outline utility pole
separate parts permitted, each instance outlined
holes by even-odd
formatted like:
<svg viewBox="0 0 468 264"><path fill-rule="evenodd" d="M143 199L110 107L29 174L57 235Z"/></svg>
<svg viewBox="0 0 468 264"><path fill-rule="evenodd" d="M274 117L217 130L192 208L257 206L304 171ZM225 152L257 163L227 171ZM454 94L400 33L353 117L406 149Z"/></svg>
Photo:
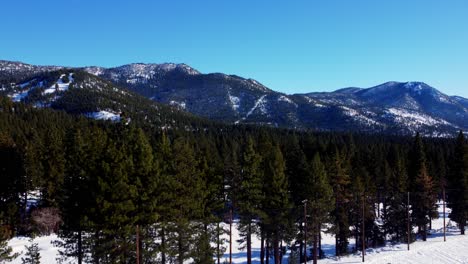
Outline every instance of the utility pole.
<svg viewBox="0 0 468 264"><path fill-rule="evenodd" d="M302 202L304 206L304 244L305 242L304 248L305 246L304 255L305 263L307 264L307 205L308 199L302 201Z"/></svg>
<svg viewBox="0 0 468 264"><path fill-rule="evenodd" d="M410 249L410 235L411 237L410 228L410 219L409 206L410 198L410 194L411 193L407 192L407 246L408 252Z"/></svg>
<svg viewBox="0 0 468 264"><path fill-rule="evenodd" d="M362 198L362 262L365 262L365 201L365 196L363 193Z"/></svg>
<svg viewBox="0 0 468 264"><path fill-rule="evenodd" d="M446 229L445 216L446 218L445 213L445 188L444 186L442 190L443 192L442 196L443 202L443 230L444 238L444 242L446 242Z"/></svg>
<svg viewBox="0 0 468 264"><path fill-rule="evenodd" d="M232 224L233 218L232 213L233 215L232 208L230 208L230 213L229 236L230 245L229 246L229 263L232 264Z"/></svg>

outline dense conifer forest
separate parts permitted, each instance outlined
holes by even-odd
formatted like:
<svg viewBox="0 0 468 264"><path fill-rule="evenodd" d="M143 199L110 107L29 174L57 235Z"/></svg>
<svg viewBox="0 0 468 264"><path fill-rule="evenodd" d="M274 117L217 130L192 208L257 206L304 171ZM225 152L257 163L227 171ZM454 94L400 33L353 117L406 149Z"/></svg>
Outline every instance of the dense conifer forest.
<svg viewBox="0 0 468 264"><path fill-rule="evenodd" d="M240 223L242 240L250 264L252 236L260 237L262 246L261 263L268 263L267 253L272 252L275 263L279 263L285 245L302 257L323 257L320 245L320 229L336 235L336 256L350 253L349 241L354 238L367 247L377 247L389 240L404 243L420 238L425 240L432 219L437 217L436 202L445 193L448 205L452 209L450 219L459 224L462 235L468 216L468 145L463 133L452 139L431 138L325 132L300 131L253 126L232 126L202 121L192 122L187 115L178 120L175 114L172 127L156 126L134 119L130 122L111 122L97 121L49 109L38 109L1 97L0 102L0 262L11 257L6 241L13 236L57 233L62 240L58 242L63 258L74 258L79 263L182 263L189 259L196 263L219 263L219 257L226 251L221 235L227 231L222 226L233 218ZM410 225L417 228L418 232L408 234L407 218L410 211ZM304 253L304 238L315 249ZM364 230L366 237L360 240Z"/></svg>

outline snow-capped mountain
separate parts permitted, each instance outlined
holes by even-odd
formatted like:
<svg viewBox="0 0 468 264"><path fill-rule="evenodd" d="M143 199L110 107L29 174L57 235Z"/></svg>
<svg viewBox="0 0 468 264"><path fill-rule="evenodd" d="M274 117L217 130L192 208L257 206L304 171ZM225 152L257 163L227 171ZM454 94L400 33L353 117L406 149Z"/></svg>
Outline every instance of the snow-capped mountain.
<svg viewBox="0 0 468 264"><path fill-rule="evenodd" d="M50 91L50 96L56 93L52 89L58 85L58 92L63 92L66 84L57 82L51 87L32 77L60 70L84 71L95 76L94 80L132 91L158 102L210 119L232 123L252 123L283 127L306 129L397 133L408 134L418 131L429 136L450 136L458 130L468 130L468 100L462 97L445 95L436 89L422 82L389 82L370 88L351 87L329 92L288 95L273 91L255 80L219 73L203 74L187 65L170 63L158 64L135 63L113 68L94 67L74 68L35 66L16 62L0 61L0 76L3 81L1 89L14 100L28 101L31 92L24 93L31 83L44 87L44 91ZM15 88L6 89L7 80L11 80ZM73 75L67 75L69 80L73 79Z"/></svg>

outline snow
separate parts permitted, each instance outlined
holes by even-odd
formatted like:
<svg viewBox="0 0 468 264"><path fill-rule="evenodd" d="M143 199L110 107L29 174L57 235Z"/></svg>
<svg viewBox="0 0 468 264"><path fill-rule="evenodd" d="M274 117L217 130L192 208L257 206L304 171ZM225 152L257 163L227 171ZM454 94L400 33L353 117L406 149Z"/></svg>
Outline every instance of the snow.
<svg viewBox="0 0 468 264"><path fill-rule="evenodd" d="M432 227L431 234L425 242L418 240L410 245L410 251L407 250L407 245L403 243L393 245L388 243L385 247L375 248L370 248L366 250L365 263L381 264L394 263L407 263L418 264L435 263L442 264L463 263L468 264L468 235L459 235L459 231L455 226L448 218L449 211L448 207L446 213L447 235L447 242L443 241L442 229L443 225L443 216L441 203L439 203L439 218L432 221ZM339 258L333 257L335 239L331 234L322 233L322 248L326 254L326 258L318 261L321 264L348 263L362 263L361 254L360 252ZM59 240L55 234L48 236L38 237L33 240L40 245L41 263L55 263L58 256L58 249L50 242ZM233 229L232 240L233 238L232 257L233 263L246 263L246 250L239 250L240 244L236 241L241 237L238 228L238 224L235 220L233 224ZM13 248L13 252L18 252L25 251L24 245L29 245L29 238L23 237L17 237L10 240L8 244ZM253 264L260 264L260 241L257 236L252 235L252 259ZM229 260L229 237L227 233L222 236L226 241L224 245L226 250L221 260L223 262ZM16 264L21 263L22 254L11 263ZM222 224L223 228L229 231L229 224ZM283 259L283 263L287 263L288 254L286 254ZM353 246L354 241L350 238L350 246Z"/></svg>
<svg viewBox="0 0 468 264"><path fill-rule="evenodd" d="M297 106L297 104L295 103L289 98L287 96L281 95L278 99L278 101L287 102L285 103L293 104L296 108Z"/></svg>
<svg viewBox="0 0 468 264"><path fill-rule="evenodd" d="M410 245L410 251L407 250L407 244L398 244L394 245L388 244L384 247L366 250L365 263L385 264L390 263L410 263L415 264L438 263L442 264L447 263L468 263L468 236L459 235L460 231L454 227L452 222L449 221L448 216L450 209L446 208L447 241L443 242L443 215L441 202L438 208L440 217L432 222L433 231L431 230L432 235L429 236L426 242L418 240ZM333 257L321 260L318 262L322 264L343 263L362 263L362 257L360 251L358 253L337 259ZM321 244L334 250L334 238L329 235L325 235Z"/></svg>
<svg viewBox="0 0 468 264"><path fill-rule="evenodd" d="M18 85L22 88L22 89L26 87L27 86L29 86L31 81L26 82Z"/></svg>
<svg viewBox="0 0 468 264"><path fill-rule="evenodd" d="M58 240L58 238L55 234L48 236L37 237L32 241L38 244L40 250L41 260L40 258L41 263L57 263L56 259L59 255L58 248L52 245L52 241ZM10 240L8 244L12 247L14 253L19 253L20 255L10 263L14 264L18 264L22 263L21 259L24 255L26 251L25 246L30 244L28 237L17 237Z"/></svg>
<svg viewBox="0 0 468 264"><path fill-rule="evenodd" d="M232 95L229 93L228 95L231 105L233 109L233 110L237 111L239 109L240 105L240 98Z"/></svg>
<svg viewBox="0 0 468 264"><path fill-rule="evenodd" d="M94 119L99 120L109 120L117 122L121 120L120 114L116 113L110 111L102 110L101 111L88 113L85 115L87 116Z"/></svg>
<svg viewBox="0 0 468 264"><path fill-rule="evenodd" d="M352 117L360 122L365 124L368 125L380 125L380 123L362 114L356 110L345 106L340 106L341 109L343 109L343 113L348 116ZM366 111L366 113L371 113L367 111Z"/></svg>
<svg viewBox="0 0 468 264"><path fill-rule="evenodd" d="M422 125L436 125L438 124L451 125L450 123L442 119L436 119L424 114L399 108L390 108L386 110L387 113L393 116L395 121L399 123L401 123L418 127Z"/></svg>
<svg viewBox="0 0 468 264"><path fill-rule="evenodd" d="M72 83L74 81L73 77L73 73L70 73L68 77L69 78L69 82L68 83L64 83L62 80L63 77L65 77L65 74L62 74L55 84L54 84L48 88L42 93L47 94L51 94L59 91L62 92L68 90L70 83Z"/></svg>
<svg viewBox="0 0 468 264"><path fill-rule="evenodd" d="M25 90L27 91L17 92L10 95L8 96L13 100L11 101L18 102L19 102L27 96L29 92L29 90Z"/></svg>
<svg viewBox="0 0 468 264"><path fill-rule="evenodd" d="M186 109L186 103L184 102L180 102L172 100L169 103L170 105L179 107L180 108L184 110Z"/></svg>
<svg viewBox="0 0 468 264"><path fill-rule="evenodd" d="M262 95L255 103L254 105L249 111L244 118L245 119L251 115L258 107L262 113L265 114L266 112L266 98L265 100L266 95Z"/></svg>

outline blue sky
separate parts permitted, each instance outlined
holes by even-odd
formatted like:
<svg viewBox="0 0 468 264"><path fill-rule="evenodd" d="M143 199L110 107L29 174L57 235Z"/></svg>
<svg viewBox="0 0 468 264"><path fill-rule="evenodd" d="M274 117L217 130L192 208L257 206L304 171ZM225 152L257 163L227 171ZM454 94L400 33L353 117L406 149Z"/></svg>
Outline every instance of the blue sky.
<svg viewBox="0 0 468 264"><path fill-rule="evenodd" d="M468 1L464 0L306 0L302 1L248 0L214 0L210 1L154 0L109 1L97 0L6 0L0 3L2 18L0 49L0 59L24 61L28 63L79 66L90 65L115 66L133 62L184 62L205 73L222 72L256 79L275 90L287 93L296 93L316 91L328 91L350 86L369 87L387 81L423 81L450 95L457 94L468 98Z"/></svg>

